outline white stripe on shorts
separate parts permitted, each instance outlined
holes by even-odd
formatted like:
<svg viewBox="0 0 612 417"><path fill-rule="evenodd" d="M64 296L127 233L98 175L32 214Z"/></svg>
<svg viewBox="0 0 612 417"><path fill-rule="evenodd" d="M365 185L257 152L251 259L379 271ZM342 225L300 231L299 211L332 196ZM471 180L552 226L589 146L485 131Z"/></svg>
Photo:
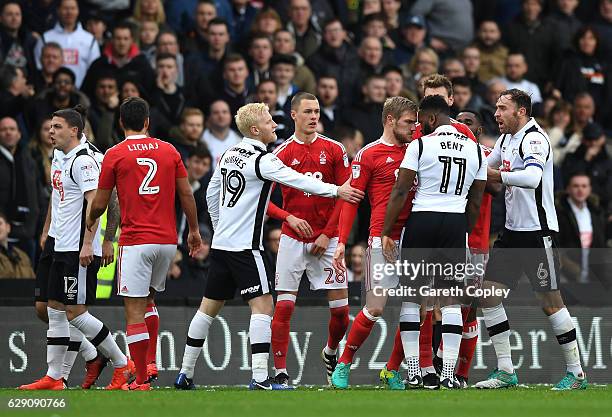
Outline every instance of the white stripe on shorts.
<svg viewBox="0 0 612 417"><path fill-rule="evenodd" d="M555 266L552 245L552 238L549 236L543 236L543 242L547 259L550 277L550 284L551 290L558 290L558 286L556 276Z"/></svg>
<svg viewBox="0 0 612 417"><path fill-rule="evenodd" d="M76 305L83 305L86 303L87 287L87 267L84 267L79 264L77 277L78 281L77 286L77 296Z"/></svg>
<svg viewBox="0 0 612 417"><path fill-rule="evenodd" d="M270 292L269 288L267 275L263 259L259 250L252 250L252 251L257 268L259 275L260 282L262 287L262 294L266 294Z"/></svg>

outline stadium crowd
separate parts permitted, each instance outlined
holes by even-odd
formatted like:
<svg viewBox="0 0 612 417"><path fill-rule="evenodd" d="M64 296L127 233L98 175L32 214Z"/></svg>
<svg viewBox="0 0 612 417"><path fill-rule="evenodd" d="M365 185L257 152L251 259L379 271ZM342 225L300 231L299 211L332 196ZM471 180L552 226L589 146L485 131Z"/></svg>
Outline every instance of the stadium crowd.
<svg viewBox="0 0 612 417"><path fill-rule="evenodd" d="M190 259L183 244L168 275L172 278L205 279L212 231L205 198L207 184L221 154L240 140L233 117L239 107L254 101L267 103L278 126L276 147L294 133L289 104L296 92L305 91L317 95L322 110L318 131L343 143L351 160L363 146L381 137L381 110L386 97L401 95L418 102L422 95L422 82L435 73L445 74L453 83L453 115L468 108L480 114L484 127L483 143L492 146L500 133L493 113L500 91L516 87L531 94L534 115L549 133L554 155L561 247L587 249L608 247L612 218L612 163L608 138L612 131L612 0L116 0L10 0L1 2L0 19L0 277L31 277L51 190L50 159L53 149L48 132L52 112L82 104L88 108L86 137L103 152L123 140L117 111L122 99L139 95L151 104L150 135L172 142L184 159L197 204L201 232L206 248L197 259ZM346 251L351 280L362 279L364 243L368 236L368 207L361 208ZM270 258L274 260L280 236L280 224L270 219L265 240ZM494 202L491 232L495 235L504 225L503 195ZM579 260L566 276L579 283L590 280ZM186 237L185 216L177 209L177 228L180 237ZM280 204L278 190L272 199Z"/></svg>

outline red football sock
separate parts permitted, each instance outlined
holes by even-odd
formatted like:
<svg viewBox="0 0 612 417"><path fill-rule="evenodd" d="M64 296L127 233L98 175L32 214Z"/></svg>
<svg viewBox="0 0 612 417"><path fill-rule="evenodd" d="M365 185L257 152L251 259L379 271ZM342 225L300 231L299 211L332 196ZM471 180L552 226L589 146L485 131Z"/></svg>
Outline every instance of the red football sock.
<svg viewBox="0 0 612 417"><path fill-rule="evenodd" d="M149 336L149 340L146 358L147 363L156 363L157 344L159 325L159 315L156 306L154 302L147 305L145 316L145 322L148 330Z"/></svg>
<svg viewBox="0 0 612 417"><path fill-rule="evenodd" d="M330 318L328 328L328 335L327 346L329 349L336 350L340 341L341 341L345 334L349 324L349 312L348 299L344 299L340 300L334 300L329 302L330 306Z"/></svg>
<svg viewBox="0 0 612 417"><path fill-rule="evenodd" d="M369 335L374 325L376 320L372 320L365 315L363 309L356 316L347 337L347 341L342 356L338 361L345 364L352 363L354 355Z"/></svg>
<svg viewBox="0 0 612 417"><path fill-rule="evenodd" d="M274 367L277 369L286 369L286 357L288 349L290 328L290 322L295 306L295 296L288 294L282 294L278 297L271 326L272 332L271 344L274 361Z"/></svg>
<svg viewBox="0 0 612 417"><path fill-rule="evenodd" d="M425 319L420 329L419 340L419 360L421 368L425 368L433 366L433 362L432 339L433 334L432 315L433 311L427 311Z"/></svg>
<svg viewBox="0 0 612 417"><path fill-rule="evenodd" d="M398 327L395 335L393 349L390 357L387 363L387 370L392 370L399 371L400 364L404 359L405 355L404 354L403 348L399 326Z"/></svg>
<svg viewBox="0 0 612 417"><path fill-rule="evenodd" d="M136 384L144 384L148 377L147 374L146 360L149 338L148 330L146 325L143 321L142 323L132 324L127 326L127 338L131 359L133 360L136 367Z"/></svg>
<svg viewBox="0 0 612 417"><path fill-rule="evenodd" d="M463 324L463 334L458 359L457 369L456 373L466 378L467 379L468 377L478 338L478 324L477 320L469 322Z"/></svg>

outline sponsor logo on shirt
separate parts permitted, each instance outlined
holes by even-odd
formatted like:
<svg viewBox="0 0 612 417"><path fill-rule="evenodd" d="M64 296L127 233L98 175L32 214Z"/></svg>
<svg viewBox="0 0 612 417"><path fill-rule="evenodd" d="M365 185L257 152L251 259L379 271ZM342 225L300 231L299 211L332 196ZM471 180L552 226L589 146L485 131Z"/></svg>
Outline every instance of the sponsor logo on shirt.
<svg viewBox="0 0 612 417"><path fill-rule="evenodd" d="M353 165L352 168L352 175L354 179L355 179L359 178L360 174L360 166L358 165Z"/></svg>
<svg viewBox="0 0 612 417"><path fill-rule="evenodd" d="M60 196L60 200L63 201L64 199L64 193L63 184L61 180L61 176L62 172L61 170L56 170L53 172L52 179L52 185L55 190L57 190Z"/></svg>
<svg viewBox="0 0 612 417"><path fill-rule="evenodd" d="M78 49L65 48L63 49L64 65L78 65L79 61L79 53Z"/></svg>

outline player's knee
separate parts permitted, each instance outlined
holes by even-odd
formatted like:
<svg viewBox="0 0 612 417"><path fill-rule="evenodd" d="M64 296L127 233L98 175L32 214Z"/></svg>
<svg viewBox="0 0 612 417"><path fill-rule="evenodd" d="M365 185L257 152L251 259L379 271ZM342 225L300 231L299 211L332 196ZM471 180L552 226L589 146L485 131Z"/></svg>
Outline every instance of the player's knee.
<svg viewBox="0 0 612 417"><path fill-rule="evenodd" d="M71 306L66 306L66 314L68 321L71 321L77 317L82 314L87 310L85 306L81 305L75 305Z"/></svg>

